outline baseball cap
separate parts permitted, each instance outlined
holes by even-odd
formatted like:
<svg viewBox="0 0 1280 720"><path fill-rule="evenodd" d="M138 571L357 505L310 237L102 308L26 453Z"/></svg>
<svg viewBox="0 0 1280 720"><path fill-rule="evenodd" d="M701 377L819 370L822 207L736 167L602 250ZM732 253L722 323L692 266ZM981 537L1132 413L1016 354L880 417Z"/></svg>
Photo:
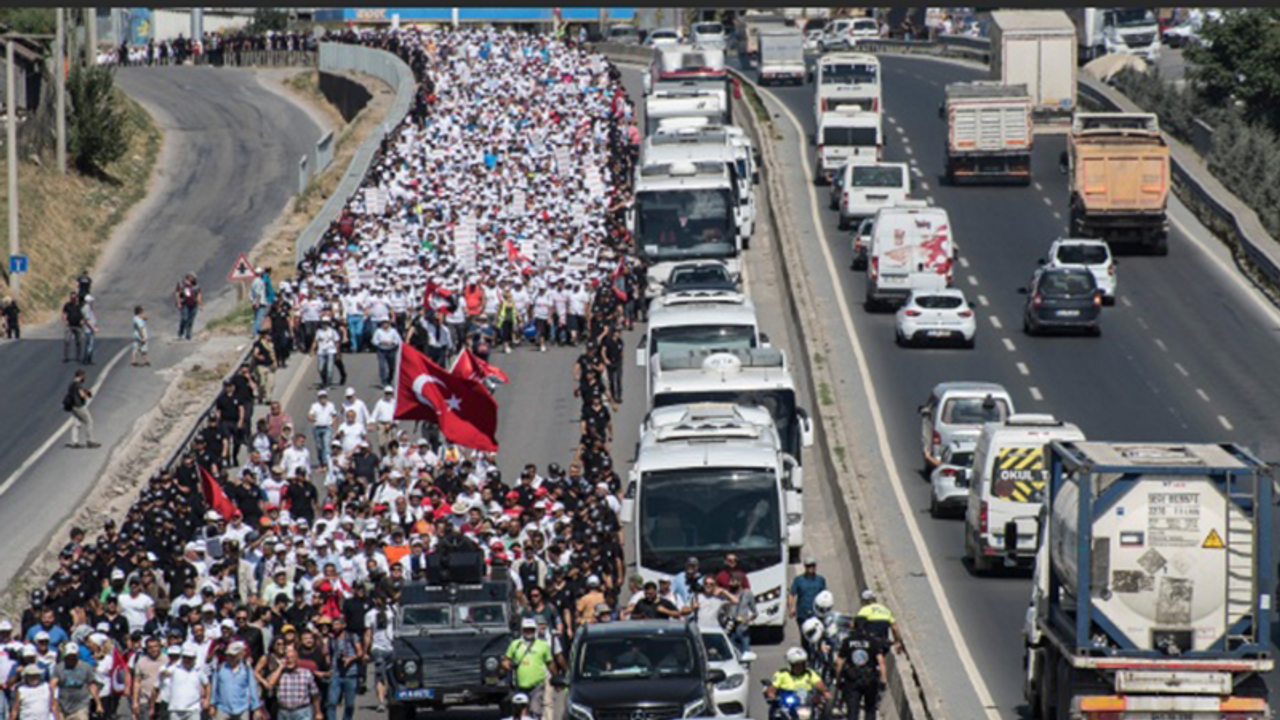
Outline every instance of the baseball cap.
<svg viewBox="0 0 1280 720"><path fill-rule="evenodd" d="M64 644L62 654L64 657L76 655L77 657L79 653L79 647L77 643L73 642L68 642Z"/></svg>
<svg viewBox="0 0 1280 720"><path fill-rule="evenodd" d="M816 565L817 563L816 556L808 555L804 557L803 563L805 566Z"/></svg>
<svg viewBox="0 0 1280 720"><path fill-rule="evenodd" d="M227 649L227 653L231 655L239 655L245 651L245 644L240 641L235 641L230 644Z"/></svg>
<svg viewBox="0 0 1280 720"><path fill-rule="evenodd" d="M600 578L596 575L590 575L587 580L587 585L590 587L598 587L601 583Z"/></svg>
<svg viewBox="0 0 1280 720"><path fill-rule="evenodd" d="M175 645L170 645L166 651L167 655L176 657L182 655L183 651L181 646ZM192 656L194 658L194 652Z"/></svg>
<svg viewBox="0 0 1280 720"><path fill-rule="evenodd" d="M194 658L198 657L198 652L197 648L193 645L187 645L182 648L181 654L185 657L190 657ZM230 652L230 649L227 651Z"/></svg>

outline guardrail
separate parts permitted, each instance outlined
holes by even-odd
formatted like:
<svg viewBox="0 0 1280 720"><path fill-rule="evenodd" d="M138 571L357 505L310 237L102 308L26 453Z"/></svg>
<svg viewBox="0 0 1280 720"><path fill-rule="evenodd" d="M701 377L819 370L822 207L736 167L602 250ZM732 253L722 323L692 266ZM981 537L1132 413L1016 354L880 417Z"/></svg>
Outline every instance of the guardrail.
<svg viewBox="0 0 1280 720"><path fill-rule="evenodd" d="M300 262L310 250L318 244L331 222L337 218L346 202L358 188L368 171L383 140L409 113L417 85L410 67L392 53L360 46L337 43L320 43L319 68L322 72L360 72L378 77L394 90L395 98L387 118L378 130L370 134L354 155L342 179L332 195L300 235L296 247L296 259Z"/></svg>
<svg viewBox="0 0 1280 720"><path fill-rule="evenodd" d="M204 53L191 57L192 64L198 66L227 67L271 67L316 66L318 54L316 50L222 50Z"/></svg>

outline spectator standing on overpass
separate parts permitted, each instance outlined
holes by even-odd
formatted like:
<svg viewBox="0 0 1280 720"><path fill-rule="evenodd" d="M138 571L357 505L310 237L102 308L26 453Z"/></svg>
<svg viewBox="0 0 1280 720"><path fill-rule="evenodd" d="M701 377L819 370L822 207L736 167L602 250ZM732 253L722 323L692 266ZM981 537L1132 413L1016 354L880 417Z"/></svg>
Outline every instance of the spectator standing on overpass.
<svg viewBox="0 0 1280 720"><path fill-rule="evenodd" d="M145 310L143 306L139 305L134 307L134 317L132 323L132 335L131 366L149 366L148 353L148 333Z"/></svg>
<svg viewBox="0 0 1280 720"><path fill-rule="evenodd" d="M6 339L21 339L21 334L20 319L21 311L20 306L13 298L6 296L0 304L0 313L3 317L5 328Z"/></svg>
<svg viewBox="0 0 1280 720"><path fill-rule="evenodd" d="M86 293L83 297L83 303L81 308L83 333L85 340L84 351L81 359L83 364L92 365L95 346L95 338L98 332L98 323L93 307L94 297Z"/></svg>
<svg viewBox="0 0 1280 720"><path fill-rule="evenodd" d="M83 361L83 305L77 292L70 292L66 303L62 306L62 318L64 325L64 363L71 362L70 349L73 342L75 347L75 361Z"/></svg>
<svg viewBox="0 0 1280 720"><path fill-rule="evenodd" d="M192 340L191 335L197 313L203 306L203 295L195 274L188 272L175 289L175 303L180 315L178 334L179 339Z"/></svg>
<svg viewBox="0 0 1280 720"><path fill-rule="evenodd" d="M93 421L87 407L88 400L92 397L92 391L88 389L85 372L78 368L74 374L72 381L63 400L63 409L72 414L75 422L72 427L70 448L86 447L91 448L97 448L101 445L93 439ZM85 442L82 446L80 437L83 432Z"/></svg>

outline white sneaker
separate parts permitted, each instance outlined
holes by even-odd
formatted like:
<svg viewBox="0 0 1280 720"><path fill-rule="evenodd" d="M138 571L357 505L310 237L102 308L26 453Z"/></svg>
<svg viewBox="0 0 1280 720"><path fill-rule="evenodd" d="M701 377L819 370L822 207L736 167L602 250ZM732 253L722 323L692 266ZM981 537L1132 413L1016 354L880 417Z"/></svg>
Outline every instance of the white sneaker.
<svg viewBox="0 0 1280 720"><path fill-rule="evenodd" d="M544 345L540 347L540 352L546 353L546 346Z"/></svg>

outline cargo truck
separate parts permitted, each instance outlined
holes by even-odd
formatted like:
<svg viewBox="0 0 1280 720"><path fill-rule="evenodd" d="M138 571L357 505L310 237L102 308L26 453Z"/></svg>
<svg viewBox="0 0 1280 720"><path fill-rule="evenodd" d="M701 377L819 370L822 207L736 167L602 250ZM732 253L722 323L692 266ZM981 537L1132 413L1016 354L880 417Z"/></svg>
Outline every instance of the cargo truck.
<svg viewBox="0 0 1280 720"><path fill-rule="evenodd" d="M760 59L760 33L794 26L794 21L780 14L753 12L749 11L735 19L735 35L737 39L739 53L754 61Z"/></svg>
<svg viewBox="0 0 1280 720"><path fill-rule="evenodd" d="M1272 718L1264 675L1274 668L1270 650L1273 568L1270 545L1274 470L1237 445L1085 442L1052 442L1045 448L1049 469L1049 496L1037 526L1038 544L1032 597L1024 627L1025 655L1024 693L1033 716L1045 720L1149 720L1156 717L1183 720L1266 720ZM1018 533L1012 522L1006 533Z"/></svg>
<svg viewBox="0 0 1280 720"><path fill-rule="evenodd" d="M803 35L798 28L784 28L759 32L760 59L758 72L759 84L766 85L782 82L803 84L806 74L805 60L803 44Z"/></svg>
<svg viewBox="0 0 1280 720"><path fill-rule="evenodd" d="M966 181L1004 180L1027 184L1031 183L1032 122L1031 99L1024 84L1005 85L993 81L953 82L946 87L946 98L938 113L948 122L945 175L949 184Z"/></svg>
<svg viewBox="0 0 1280 720"><path fill-rule="evenodd" d="M1160 131L1156 115L1143 113L1080 113L1075 116L1062 159L1063 170L1069 175L1071 236L1104 239L1115 249L1116 244L1135 243L1154 255L1168 255L1168 222L1166 213L1170 179L1169 150Z"/></svg>
<svg viewBox="0 0 1280 720"><path fill-rule="evenodd" d="M1069 117L1077 103L1077 74L1075 26L1062 10L992 11L989 28L991 53L991 78L1007 85L1025 85L1037 119L1051 120Z"/></svg>

